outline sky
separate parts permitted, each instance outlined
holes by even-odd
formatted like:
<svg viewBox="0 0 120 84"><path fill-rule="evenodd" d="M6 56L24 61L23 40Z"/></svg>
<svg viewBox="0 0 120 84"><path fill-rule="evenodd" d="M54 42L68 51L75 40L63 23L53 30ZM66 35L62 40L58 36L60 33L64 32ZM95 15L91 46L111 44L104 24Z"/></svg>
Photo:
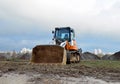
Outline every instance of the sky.
<svg viewBox="0 0 120 84"><path fill-rule="evenodd" d="M20 50L25 47L25 48L29 48L31 49L36 45L44 44L48 44L52 39L52 29L53 31L55 27L64 27L68 26L75 29L76 35L76 39L78 47L81 48L84 52L87 51L92 51L95 49L102 49L102 51L107 52L115 52L120 51L120 22L120 0L0 0L0 50L4 51L15 50Z"/></svg>

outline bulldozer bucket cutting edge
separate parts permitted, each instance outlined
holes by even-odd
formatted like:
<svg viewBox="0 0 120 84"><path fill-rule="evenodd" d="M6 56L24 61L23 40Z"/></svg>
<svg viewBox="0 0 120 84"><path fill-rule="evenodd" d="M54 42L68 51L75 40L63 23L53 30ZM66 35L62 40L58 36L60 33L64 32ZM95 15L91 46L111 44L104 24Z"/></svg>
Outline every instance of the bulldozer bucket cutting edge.
<svg viewBox="0 0 120 84"><path fill-rule="evenodd" d="M32 51L32 54L31 63L48 64L56 64L65 65L66 63L66 57L67 59L66 55L66 51L63 47L56 45L39 45L35 47L34 47Z"/></svg>

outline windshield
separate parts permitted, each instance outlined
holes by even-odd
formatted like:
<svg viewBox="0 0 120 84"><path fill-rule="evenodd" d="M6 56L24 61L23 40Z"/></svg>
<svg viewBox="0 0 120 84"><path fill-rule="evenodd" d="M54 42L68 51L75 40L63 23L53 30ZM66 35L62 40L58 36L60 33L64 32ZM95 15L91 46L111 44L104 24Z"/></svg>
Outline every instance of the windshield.
<svg viewBox="0 0 120 84"><path fill-rule="evenodd" d="M56 39L63 40L61 41L69 40L70 34L69 33L69 29L57 29L56 32Z"/></svg>

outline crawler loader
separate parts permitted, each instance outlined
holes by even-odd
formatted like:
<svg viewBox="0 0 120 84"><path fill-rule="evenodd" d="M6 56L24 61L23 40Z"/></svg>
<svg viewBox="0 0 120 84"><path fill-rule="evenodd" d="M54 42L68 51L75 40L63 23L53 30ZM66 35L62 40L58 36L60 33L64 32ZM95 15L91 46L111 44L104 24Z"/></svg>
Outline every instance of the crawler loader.
<svg viewBox="0 0 120 84"><path fill-rule="evenodd" d="M45 45L38 45L34 47L32 51L32 55L31 62L33 63L48 64L59 64L63 65L67 64L80 62L80 56L82 52L82 50L77 48L77 47L75 39L75 34L74 29L73 29L69 27L57 27L53 32L52 30L53 36L53 44Z"/></svg>

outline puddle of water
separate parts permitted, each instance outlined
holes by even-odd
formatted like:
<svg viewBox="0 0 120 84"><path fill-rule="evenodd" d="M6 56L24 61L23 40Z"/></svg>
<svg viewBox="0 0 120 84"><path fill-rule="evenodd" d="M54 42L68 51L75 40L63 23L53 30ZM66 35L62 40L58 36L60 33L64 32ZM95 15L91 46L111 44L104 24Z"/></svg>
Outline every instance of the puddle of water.
<svg viewBox="0 0 120 84"><path fill-rule="evenodd" d="M61 77L57 75L51 75L37 74L38 75L33 74L29 76L24 74L20 75L22 74L16 74L12 73L10 74L5 74L1 77L0 78L0 84L120 84L120 83L116 83L118 82L114 83L106 82L102 80L93 78L94 77L89 77L81 76L80 78L68 77Z"/></svg>

